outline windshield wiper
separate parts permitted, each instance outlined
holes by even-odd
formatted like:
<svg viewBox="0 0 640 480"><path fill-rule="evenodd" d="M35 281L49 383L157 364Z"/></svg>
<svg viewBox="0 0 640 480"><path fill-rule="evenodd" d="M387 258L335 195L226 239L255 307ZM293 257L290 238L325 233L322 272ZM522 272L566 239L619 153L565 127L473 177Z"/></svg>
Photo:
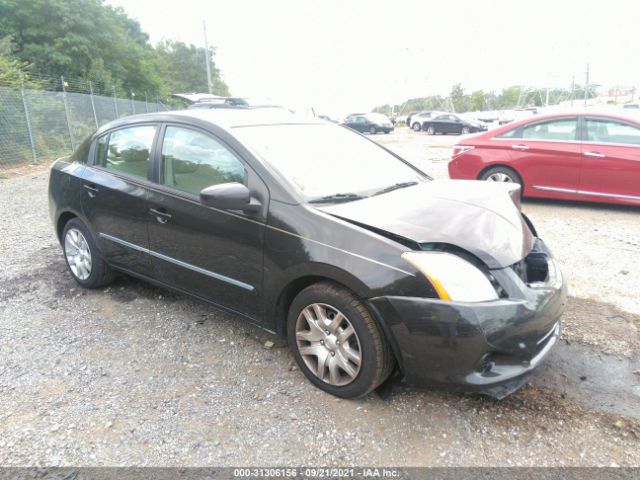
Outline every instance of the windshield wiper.
<svg viewBox="0 0 640 480"><path fill-rule="evenodd" d="M373 196L384 194L395 190L412 186L416 185L419 183L416 181L409 181L405 182L401 182L385 188L377 192L372 195Z"/></svg>
<svg viewBox="0 0 640 480"><path fill-rule="evenodd" d="M309 201L309 203L332 203L347 202L367 198L358 194L350 193L337 193L330 195L326 196L317 198Z"/></svg>

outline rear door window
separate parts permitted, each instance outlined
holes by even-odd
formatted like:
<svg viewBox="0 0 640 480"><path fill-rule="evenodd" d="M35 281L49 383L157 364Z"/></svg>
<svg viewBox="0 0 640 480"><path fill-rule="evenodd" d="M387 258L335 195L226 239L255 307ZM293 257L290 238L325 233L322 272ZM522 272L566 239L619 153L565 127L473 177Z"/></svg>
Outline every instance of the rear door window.
<svg viewBox="0 0 640 480"><path fill-rule="evenodd" d="M529 139L555 141L571 141L576 140L577 122L577 117L556 119L530 124L522 127L522 139Z"/></svg>

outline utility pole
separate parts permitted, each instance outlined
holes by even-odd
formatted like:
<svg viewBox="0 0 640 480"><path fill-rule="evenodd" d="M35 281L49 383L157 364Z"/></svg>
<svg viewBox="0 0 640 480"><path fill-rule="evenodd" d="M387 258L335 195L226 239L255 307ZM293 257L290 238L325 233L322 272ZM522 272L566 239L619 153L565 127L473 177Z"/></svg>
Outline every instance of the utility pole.
<svg viewBox="0 0 640 480"><path fill-rule="evenodd" d="M571 101L570 105L573 106L573 103L575 95L575 75L572 75L571 90L571 95L570 99Z"/></svg>
<svg viewBox="0 0 640 480"><path fill-rule="evenodd" d="M549 92L550 90L548 86L546 89L546 91L545 106L548 107L549 105Z"/></svg>
<svg viewBox="0 0 640 480"><path fill-rule="evenodd" d="M587 107L588 94L589 86L589 65L587 62L586 71L586 75L584 91L584 107Z"/></svg>
<svg viewBox="0 0 640 480"><path fill-rule="evenodd" d="M205 60L206 66L207 82L209 95L213 93L213 87L211 77L210 59L209 54L209 49L207 35L206 25L206 21L203 20L204 46L205 44Z"/></svg>

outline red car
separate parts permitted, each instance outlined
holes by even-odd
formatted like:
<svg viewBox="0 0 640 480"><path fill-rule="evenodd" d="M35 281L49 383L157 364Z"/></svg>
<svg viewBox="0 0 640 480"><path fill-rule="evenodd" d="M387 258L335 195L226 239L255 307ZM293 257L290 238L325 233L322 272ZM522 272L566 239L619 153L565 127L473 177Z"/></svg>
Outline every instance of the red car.
<svg viewBox="0 0 640 480"><path fill-rule="evenodd" d="M454 148L453 157L448 166L449 174L452 179L474 179L503 182L516 182L522 185L522 197L532 197L640 205L640 122L627 117L589 112L541 115L501 127L460 141Z"/></svg>

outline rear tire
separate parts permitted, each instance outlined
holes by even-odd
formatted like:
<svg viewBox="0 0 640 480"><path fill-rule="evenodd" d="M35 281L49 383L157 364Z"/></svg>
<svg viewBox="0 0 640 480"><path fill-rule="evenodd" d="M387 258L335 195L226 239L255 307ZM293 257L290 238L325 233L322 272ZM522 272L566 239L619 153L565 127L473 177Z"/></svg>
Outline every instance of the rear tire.
<svg viewBox="0 0 640 480"><path fill-rule="evenodd" d="M377 133L377 129L373 126L371 128L370 126L369 132L371 135L375 135Z"/></svg>
<svg viewBox="0 0 640 480"><path fill-rule="evenodd" d="M115 274L106 263L102 257L90 232L83 222L77 218L73 218L65 224L61 238L65 261L74 280L81 286L89 289L101 287L113 281Z"/></svg>
<svg viewBox="0 0 640 480"><path fill-rule="evenodd" d="M469 127L463 127L461 131L461 134L465 135L470 133L470 131Z"/></svg>
<svg viewBox="0 0 640 480"><path fill-rule="evenodd" d="M502 183L516 183L520 185L521 189L523 188L523 183L521 178L516 171L508 167L501 166L499 167L494 167L487 170L480 176L480 180L490 181Z"/></svg>
<svg viewBox="0 0 640 480"><path fill-rule="evenodd" d="M322 282L310 286L301 291L292 302L289 312L287 324L288 341L293 355L300 369L311 382L319 388L338 397L355 398L364 396L384 382L393 370L395 360L389 344L382 331L362 302L349 290L329 282Z"/></svg>

